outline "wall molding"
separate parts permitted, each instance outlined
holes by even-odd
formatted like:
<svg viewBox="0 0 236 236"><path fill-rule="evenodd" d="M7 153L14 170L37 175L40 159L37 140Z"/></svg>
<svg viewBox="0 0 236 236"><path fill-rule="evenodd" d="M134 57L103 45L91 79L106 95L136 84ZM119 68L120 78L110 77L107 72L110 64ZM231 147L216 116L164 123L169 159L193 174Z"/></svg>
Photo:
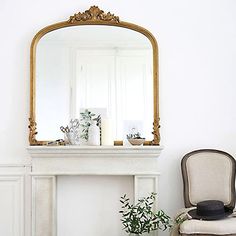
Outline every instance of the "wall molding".
<svg viewBox="0 0 236 236"><path fill-rule="evenodd" d="M6 228L1 228L0 235L8 236L31 236L31 198L29 194L31 191L31 182L29 173L31 172L31 165L27 163L28 164L3 163L5 164L0 164L0 191L2 191L2 202L4 202L1 208L4 208L4 204L9 207L12 207L12 209L5 209L9 212L7 213L12 212L11 219L8 224L3 225ZM5 191L8 194L4 195ZM12 203L8 202L12 200ZM12 226L10 222L13 222ZM3 210L3 214L5 214ZM9 235L9 231L11 234ZM11 189L11 191L8 190Z"/></svg>
<svg viewBox="0 0 236 236"><path fill-rule="evenodd" d="M3 210L6 210L8 215L8 221L9 225L5 224L3 229L3 232L0 232L1 235L7 235L4 231L11 232L11 236L25 236L25 224L24 226L25 218L25 209L24 188L25 178L23 174L16 174L11 173L8 174L0 173L0 192L2 192L1 201L2 207L3 209L2 214L4 215L7 213ZM3 207L8 207L11 209L6 209Z"/></svg>

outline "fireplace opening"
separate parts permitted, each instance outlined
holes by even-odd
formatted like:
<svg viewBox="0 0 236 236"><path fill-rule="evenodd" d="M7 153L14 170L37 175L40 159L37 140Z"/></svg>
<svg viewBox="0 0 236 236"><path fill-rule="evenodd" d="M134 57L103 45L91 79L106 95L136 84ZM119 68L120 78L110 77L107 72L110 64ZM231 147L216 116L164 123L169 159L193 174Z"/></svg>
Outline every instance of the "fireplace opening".
<svg viewBox="0 0 236 236"><path fill-rule="evenodd" d="M109 235L114 236L125 236L126 234L122 229L119 212L121 205L119 201L120 197L125 193L132 198L134 197L134 177L132 176L86 176L57 176L57 236L95 236L105 236Z"/></svg>

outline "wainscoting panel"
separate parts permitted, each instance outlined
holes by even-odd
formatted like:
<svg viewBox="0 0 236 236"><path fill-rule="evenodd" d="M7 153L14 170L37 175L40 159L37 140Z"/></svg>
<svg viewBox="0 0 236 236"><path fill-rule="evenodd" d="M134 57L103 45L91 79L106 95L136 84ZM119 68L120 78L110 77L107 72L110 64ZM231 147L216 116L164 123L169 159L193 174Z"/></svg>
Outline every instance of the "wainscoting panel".
<svg viewBox="0 0 236 236"><path fill-rule="evenodd" d="M16 175L10 174L12 175L4 174L5 175L0 174L0 235L5 236L24 236L24 175Z"/></svg>

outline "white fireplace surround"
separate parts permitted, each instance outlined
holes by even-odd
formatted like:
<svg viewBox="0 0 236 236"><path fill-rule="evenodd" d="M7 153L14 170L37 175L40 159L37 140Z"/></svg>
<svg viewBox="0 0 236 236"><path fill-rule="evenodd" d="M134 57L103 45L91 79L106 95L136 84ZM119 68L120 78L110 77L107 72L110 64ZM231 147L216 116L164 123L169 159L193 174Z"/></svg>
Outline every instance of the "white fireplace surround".
<svg viewBox="0 0 236 236"><path fill-rule="evenodd" d="M56 182L57 176L61 176L74 175L78 176L83 175L100 175L105 176L116 175L121 176L126 175L134 177L134 197L135 201L139 198L144 196L152 192L158 192L158 158L163 147L157 146L82 146L60 146L56 147L34 146L30 146L28 150L32 159L32 170L31 174L32 180L32 236L57 236L56 207Z"/></svg>

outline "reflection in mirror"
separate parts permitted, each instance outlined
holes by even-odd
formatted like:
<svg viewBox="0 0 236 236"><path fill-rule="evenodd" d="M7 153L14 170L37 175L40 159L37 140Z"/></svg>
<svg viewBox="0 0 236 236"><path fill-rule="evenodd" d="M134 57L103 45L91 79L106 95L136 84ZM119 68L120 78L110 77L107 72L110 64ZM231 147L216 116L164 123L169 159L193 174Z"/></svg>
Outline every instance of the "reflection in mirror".
<svg viewBox="0 0 236 236"><path fill-rule="evenodd" d="M135 126L147 140L152 140L153 122L153 55L152 46L148 38L139 32L121 27L97 25L81 25L71 27L63 28L47 33L38 43L36 57L36 106L37 128L39 132L37 136L37 140L52 140L63 138L63 134L60 131L60 125L68 125L70 118L79 118L81 111L86 108L93 110L94 112L101 113L102 117L110 120L112 124L113 134L113 140L123 140L126 134Z"/></svg>

